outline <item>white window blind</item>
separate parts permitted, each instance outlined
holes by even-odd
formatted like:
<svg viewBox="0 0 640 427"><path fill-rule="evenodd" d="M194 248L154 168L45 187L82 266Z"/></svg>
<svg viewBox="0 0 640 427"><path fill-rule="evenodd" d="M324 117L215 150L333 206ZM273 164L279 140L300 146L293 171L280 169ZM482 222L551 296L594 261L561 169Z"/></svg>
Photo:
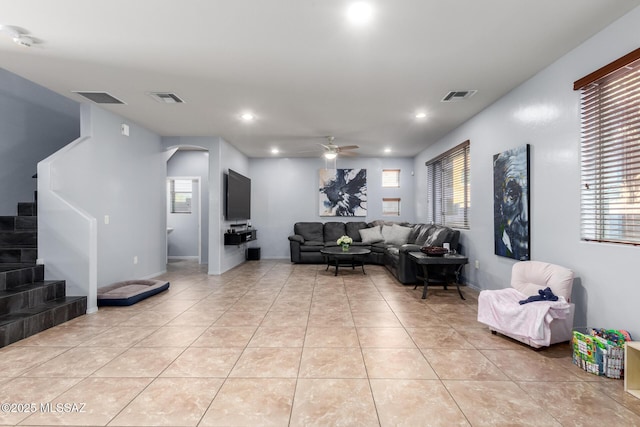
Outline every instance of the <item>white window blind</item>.
<svg viewBox="0 0 640 427"><path fill-rule="evenodd" d="M382 187L389 188L399 188L400 186L399 180L400 176L400 169L384 169L382 172Z"/></svg>
<svg viewBox="0 0 640 427"><path fill-rule="evenodd" d="M382 209L382 216L400 216L400 206L401 198L383 198Z"/></svg>
<svg viewBox="0 0 640 427"><path fill-rule="evenodd" d="M426 163L427 169L427 220L432 223L457 228L469 228L468 215L470 204L470 142L466 141L459 145Z"/></svg>
<svg viewBox="0 0 640 427"><path fill-rule="evenodd" d="M191 213L192 211L191 207L192 195L192 187L193 181L189 179L171 179L170 182L171 208L171 213Z"/></svg>
<svg viewBox="0 0 640 427"><path fill-rule="evenodd" d="M576 82L573 88L581 90L581 235L583 240L634 244L640 244L640 49Z"/></svg>

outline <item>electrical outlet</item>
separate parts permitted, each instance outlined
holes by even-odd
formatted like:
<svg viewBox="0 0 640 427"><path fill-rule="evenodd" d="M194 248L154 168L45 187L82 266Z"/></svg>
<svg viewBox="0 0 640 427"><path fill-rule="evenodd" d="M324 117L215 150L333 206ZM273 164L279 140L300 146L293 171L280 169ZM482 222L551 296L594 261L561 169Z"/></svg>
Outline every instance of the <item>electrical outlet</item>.
<svg viewBox="0 0 640 427"><path fill-rule="evenodd" d="M138 256L134 256L133 258L133 262L134 264L138 264Z"/></svg>
<svg viewBox="0 0 640 427"><path fill-rule="evenodd" d="M125 136L129 136L129 126L126 124L122 124L121 127L121 134Z"/></svg>
<svg viewBox="0 0 640 427"><path fill-rule="evenodd" d="M104 215L104 224L107 225L110 223L110 219L109 215Z"/></svg>
<svg viewBox="0 0 640 427"><path fill-rule="evenodd" d="M476 260L475 263L475 268L478 269L480 268L480 264L479 260Z"/></svg>

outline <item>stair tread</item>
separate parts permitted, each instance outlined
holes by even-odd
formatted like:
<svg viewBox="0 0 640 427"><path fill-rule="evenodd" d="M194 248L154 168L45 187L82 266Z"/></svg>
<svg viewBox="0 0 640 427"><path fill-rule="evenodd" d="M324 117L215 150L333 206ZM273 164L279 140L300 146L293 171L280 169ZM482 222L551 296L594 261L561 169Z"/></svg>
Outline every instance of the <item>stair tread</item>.
<svg viewBox="0 0 640 427"><path fill-rule="evenodd" d="M50 285L59 283L65 281L59 280L47 280L43 281L38 281L24 284L19 286L13 287L8 290L0 290L0 298L7 296L14 295L23 292L45 287Z"/></svg>
<svg viewBox="0 0 640 427"><path fill-rule="evenodd" d="M29 308L25 308L21 310L3 315L0 315L0 327L10 323L23 320L30 317L49 310L85 299L87 298L83 296L66 296L42 303L36 306Z"/></svg>

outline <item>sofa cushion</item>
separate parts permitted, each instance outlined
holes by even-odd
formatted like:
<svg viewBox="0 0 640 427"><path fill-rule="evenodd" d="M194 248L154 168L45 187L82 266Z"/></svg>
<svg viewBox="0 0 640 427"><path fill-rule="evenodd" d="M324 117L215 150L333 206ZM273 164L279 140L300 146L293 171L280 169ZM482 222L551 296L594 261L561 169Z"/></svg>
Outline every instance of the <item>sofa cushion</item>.
<svg viewBox="0 0 640 427"><path fill-rule="evenodd" d="M412 229L408 227L404 227L397 224L393 224L392 226L384 225L382 229L381 233L384 239L385 243L393 245L402 245L407 243L410 232L411 233Z"/></svg>
<svg viewBox="0 0 640 427"><path fill-rule="evenodd" d="M361 242L362 240L359 230L363 229L368 227L366 222L353 221L355 222L346 222L346 235L352 238L354 242Z"/></svg>
<svg viewBox="0 0 640 427"><path fill-rule="evenodd" d="M437 246L442 247L444 242L450 241L452 230L446 227L435 226L433 230L425 242L423 246Z"/></svg>
<svg viewBox="0 0 640 427"><path fill-rule="evenodd" d="M331 243L335 244L338 239L346 234L346 228L344 222L326 222L323 227L324 231L324 243Z"/></svg>
<svg viewBox="0 0 640 427"><path fill-rule="evenodd" d="M305 241L310 241L323 242L323 224L319 222L299 222L294 224L294 234L299 235L303 237Z"/></svg>
<svg viewBox="0 0 640 427"><path fill-rule="evenodd" d="M412 230L407 243L415 244L421 246L425 246L425 243L429 236L431 230L434 226L430 224L415 224L412 228Z"/></svg>
<svg viewBox="0 0 640 427"><path fill-rule="evenodd" d="M359 232L361 236L361 239L363 243L371 244L384 241L384 237L382 236L380 226L376 226L374 227L361 229Z"/></svg>

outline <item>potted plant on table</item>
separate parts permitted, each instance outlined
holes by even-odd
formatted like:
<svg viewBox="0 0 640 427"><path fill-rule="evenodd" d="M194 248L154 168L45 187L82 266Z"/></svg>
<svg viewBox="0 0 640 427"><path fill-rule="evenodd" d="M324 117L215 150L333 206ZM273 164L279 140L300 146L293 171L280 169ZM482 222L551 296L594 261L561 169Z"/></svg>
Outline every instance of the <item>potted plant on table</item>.
<svg viewBox="0 0 640 427"><path fill-rule="evenodd" d="M341 246L343 251L345 251L345 252L349 250L349 246L353 243L353 239L351 237L347 236L342 236L337 240L337 244Z"/></svg>

